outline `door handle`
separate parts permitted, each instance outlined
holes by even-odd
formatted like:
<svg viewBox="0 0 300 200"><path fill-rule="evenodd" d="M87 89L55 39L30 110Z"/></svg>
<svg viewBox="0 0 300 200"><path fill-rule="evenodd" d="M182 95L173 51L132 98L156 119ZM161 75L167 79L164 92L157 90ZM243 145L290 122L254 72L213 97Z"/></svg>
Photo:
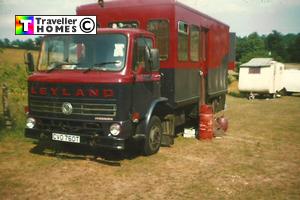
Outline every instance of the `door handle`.
<svg viewBox="0 0 300 200"><path fill-rule="evenodd" d="M161 75L160 74L156 74L152 77L155 78L161 78Z"/></svg>

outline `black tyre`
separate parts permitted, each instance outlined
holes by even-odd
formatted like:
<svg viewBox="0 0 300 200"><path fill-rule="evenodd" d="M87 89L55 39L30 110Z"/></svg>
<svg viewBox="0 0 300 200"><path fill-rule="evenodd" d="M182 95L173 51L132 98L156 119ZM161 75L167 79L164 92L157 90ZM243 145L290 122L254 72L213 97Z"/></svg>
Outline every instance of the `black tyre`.
<svg viewBox="0 0 300 200"><path fill-rule="evenodd" d="M150 120L149 126L148 127L146 131L146 136L143 148L143 154L146 156L151 155L157 153L161 145L162 135L162 128L160 119L156 116L153 116Z"/></svg>

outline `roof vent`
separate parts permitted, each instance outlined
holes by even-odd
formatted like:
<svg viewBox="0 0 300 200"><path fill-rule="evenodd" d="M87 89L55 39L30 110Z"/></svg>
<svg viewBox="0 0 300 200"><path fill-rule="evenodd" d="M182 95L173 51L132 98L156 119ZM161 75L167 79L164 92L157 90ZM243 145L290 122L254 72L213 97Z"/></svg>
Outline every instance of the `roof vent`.
<svg viewBox="0 0 300 200"><path fill-rule="evenodd" d="M100 5L103 9L104 5L104 0L98 0L99 7Z"/></svg>

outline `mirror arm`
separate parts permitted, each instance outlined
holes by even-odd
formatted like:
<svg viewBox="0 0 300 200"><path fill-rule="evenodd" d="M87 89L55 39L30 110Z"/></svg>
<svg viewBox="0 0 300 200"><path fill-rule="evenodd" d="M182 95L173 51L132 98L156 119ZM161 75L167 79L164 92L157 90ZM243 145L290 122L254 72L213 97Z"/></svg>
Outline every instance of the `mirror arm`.
<svg viewBox="0 0 300 200"><path fill-rule="evenodd" d="M25 60L25 64L27 64L27 72L28 74L33 72L34 70L34 61L33 56L31 52L28 52L24 58Z"/></svg>

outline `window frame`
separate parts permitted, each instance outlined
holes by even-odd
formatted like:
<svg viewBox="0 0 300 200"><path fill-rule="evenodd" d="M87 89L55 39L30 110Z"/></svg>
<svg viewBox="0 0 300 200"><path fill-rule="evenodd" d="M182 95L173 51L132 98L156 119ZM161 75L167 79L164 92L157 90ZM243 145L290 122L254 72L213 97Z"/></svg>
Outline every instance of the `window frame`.
<svg viewBox="0 0 300 200"><path fill-rule="evenodd" d="M137 72L137 71L139 67L138 60L137 58L139 57L138 42L139 39L146 40L150 40L152 42L152 46L149 47L152 48L153 48L154 42L151 37L148 37L143 35L139 35L135 37L134 36L133 53L132 66L132 70L133 72ZM144 64L143 68L146 69L147 66L146 65ZM144 43L145 47L146 47L145 41ZM148 67L152 67L150 66L148 66Z"/></svg>
<svg viewBox="0 0 300 200"><path fill-rule="evenodd" d="M147 26L146 30L154 34L156 39L155 44L156 42L156 47L160 50L160 48L158 46L158 39L157 35L153 32L149 30L148 26L150 25L148 24L154 21L163 21L167 22L168 28L168 33L166 34L167 38L166 40L168 44L167 45L167 51L166 58L162 58L161 56L161 54L162 56L161 51L160 52L160 61L167 61L169 59L170 55L170 48L171 50L170 46L171 42L170 44L170 37L171 31L170 20L168 19L158 18L154 18L156 19L149 19L147 22Z"/></svg>
<svg viewBox="0 0 300 200"><path fill-rule="evenodd" d="M180 62L188 62L190 61L189 54L189 29L190 25L184 21L182 20L178 20L177 25L177 60ZM179 48L180 46L179 44L180 40L180 36L183 36L187 38L184 38L186 43L187 44L183 43L186 45L187 45L186 50L186 52L181 52ZM185 23L183 24L187 26L187 27L185 32L181 31L180 30L180 23ZM186 55L186 59L181 59L180 54L182 53L186 53L183 55Z"/></svg>
<svg viewBox="0 0 300 200"><path fill-rule="evenodd" d="M48 56L45 58L45 54L42 53L45 51L47 55L48 53L45 48L46 48L46 40L54 40L55 38L64 37L65 40L70 37L78 37L81 35L48 35L50 36L45 36L42 41L41 48L40 52L39 53L37 64L35 68L36 68L36 71L41 72L47 71L48 70L52 68L49 68L49 58ZM116 33L113 35L119 35L125 38L125 46L126 46L124 54L124 61L122 67L116 70L107 70L104 72L119 72L123 70L126 66L129 53L129 43L130 41L127 35L122 33ZM109 35L111 35L112 34L103 33L95 35L91 35L94 37ZM44 59L47 59L47 63L44 66L46 66L47 67L43 67L43 60ZM62 70L82 70L80 69L71 69L66 68ZM97 52L95 51L92 53L94 54ZM83 36L86 37L88 36ZM92 56L95 57L97 56Z"/></svg>
<svg viewBox="0 0 300 200"><path fill-rule="evenodd" d="M124 24L128 23L126 24L133 23L137 23L138 26L134 28L140 28L140 22L137 20L129 20L127 21L112 21L108 23L107 27L112 28L114 28L111 26L115 23L126 23ZM119 27L118 28L124 29L120 27ZM124 28L129 28L130 27L126 27ZM131 28L133 28L132 26Z"/></svg>
<svg viewBox="0 0 300 200"><path fill-rule="evenodd" d="M206 61L207 59L208 42L208 37L209 29L202 26L200 28L201 39L200 44L201 44L200 47L200 60L202 61Z"/></svg>
<svg viewBox="0 0 300 200"><path fill-rule="evenodd" d="M248 72L248 74L261 74L261 67L249 67Z"/></svg>
<svg viewBox="0 0 300 200"><path fill-rule="evenodd" d="M189 57L191 62L200 62L201 60L201 54L200 56L201 48L201 42L202 44L201 39L202 41L201 32L201 28L198 26L193 24L189 26ZM195 60L193 59L192 54L192 44L194 44L194 42L192 40L192 30L194 27L196 31L197 29L198 34L198 38L197 45L198 43L197 47L198 45L197 59Z"/></svg>

